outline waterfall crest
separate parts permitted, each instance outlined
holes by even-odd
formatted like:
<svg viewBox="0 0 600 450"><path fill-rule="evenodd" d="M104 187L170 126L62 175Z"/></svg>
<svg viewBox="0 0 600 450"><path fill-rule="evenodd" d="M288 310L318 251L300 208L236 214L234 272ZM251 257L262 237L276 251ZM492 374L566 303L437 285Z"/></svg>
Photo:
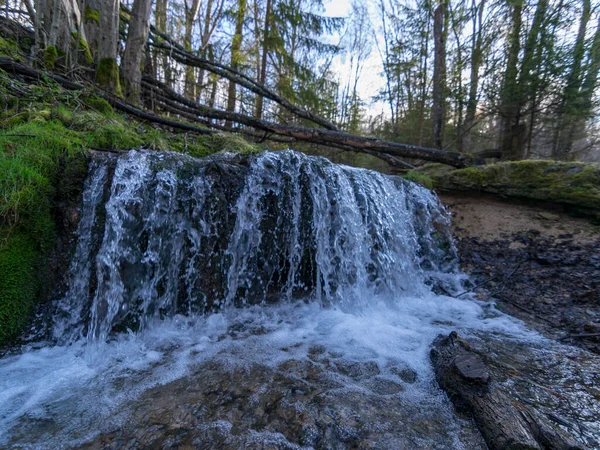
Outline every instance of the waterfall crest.
<svg viewBox="0 0 600 450"><path fill-rule="evenodd" d="M426 189L398 177L333 164L327 160L288 150L248 156L227 154L198 159L175 153L132 151L117 158L99 159L92 164L85 188L76 248L69 277L69 289L60 303L54 330L55 338L67 342L87 334L88 340L104 340L114 331L143 328L149 320L180 314L198 314L227 307L302 299L328 305L367 307L373 296L400 299L404 295L418 296L430 290L431 273L453 271L456 256L450 239L448 219L436 196Z"/></svg>

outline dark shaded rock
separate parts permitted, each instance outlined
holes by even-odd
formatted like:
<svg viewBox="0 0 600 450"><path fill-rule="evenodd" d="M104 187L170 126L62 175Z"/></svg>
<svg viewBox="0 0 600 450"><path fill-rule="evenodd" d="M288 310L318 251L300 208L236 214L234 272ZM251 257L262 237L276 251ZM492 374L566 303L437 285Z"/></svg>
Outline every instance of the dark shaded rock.
<svg viewBox="0 0 600 450"><path fill-rule="evenodd" d="M583 448L573 438L554 426L543 416L534 409L525 404L502 389L490 378L486 363L474 351L467 342L460 338L454 332L447 336L440 336L434 341L431 351L431 358L436 378L442 389L446 391L452 401L460 411L471 414L491 450L574 450Z"/></svg>

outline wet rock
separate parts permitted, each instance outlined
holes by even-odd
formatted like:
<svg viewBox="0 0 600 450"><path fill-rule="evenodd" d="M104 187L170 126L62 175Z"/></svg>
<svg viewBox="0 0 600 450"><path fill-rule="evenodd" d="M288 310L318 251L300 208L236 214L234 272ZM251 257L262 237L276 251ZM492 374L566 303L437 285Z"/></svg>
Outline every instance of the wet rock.
<svg viewBox="0 0 600 450"><path fill-rule="evenodd" d="M391 373L399 377L404 383L412 384L416 382L418 378L417 373L413 370L407 367L401 367L393 366L389 368Z"/></svg>
<svg viewBox="0 0 600 450"><path fill-rule="evenodd" d="M375 393L381 395L393 395L398 393L404 391L404 387L401 385L391 380L385 378L379 377L375 377L369 384L370 389Z"/></svg>
<svg viewBox="0 0 600 450"><path fill-rule="evenodd" d="M600 312L600 272L596 266L600 264L600 238L589 241L570 241L551 239L532 232L511 234L505 239L491 241L467 237L457 241L463 269L470 274L475 285L484 284L472 294L481 300L496 299L499 308L524 320L531 326L552 337L561 338L573 334L582 334L584 325L592 329ZM593 337L566 338L566 342L597 352L599 347Z"/></svg>
<svg viewBox="0 0 600 450"><path fill-rule="evenodd" d="M341 360L342 361L336 361L335 365L338 371L342 374L351 378L355 379L370 378L380 374L380 370L376 362L370 361L365 362Z"/></svg>
<svg viewBox="0 0 600 450"><path fill-rule="evenodd" d="M436 378L441 388L445 390L458 410L470 414L479 428L491 450L509 450L513 449L534 450L570 450L583 449L574 438L552 423L535 409L490 380L489 370L486 364L470 345L454 332L447 336L439 336L433 343L430 355Z"/></svg>
<svg viewBox="0 0 600 450"><path fill-rule="evenodd" d="M454 360L454 366L459 374L464 378L468 380L484 383L487 383L489 379L489 373L487 367L481 358L477 355L472 353L458 355Z"/></svg>

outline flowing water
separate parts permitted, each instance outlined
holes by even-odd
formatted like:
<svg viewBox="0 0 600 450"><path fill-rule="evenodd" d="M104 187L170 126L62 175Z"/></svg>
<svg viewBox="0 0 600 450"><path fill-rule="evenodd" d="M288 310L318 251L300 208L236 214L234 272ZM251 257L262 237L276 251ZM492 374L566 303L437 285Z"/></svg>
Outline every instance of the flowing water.
<svg viewBox="0 0 600 450"><path fill-rule="evenodd" d="M161 448L485 448L470 421L456 417L445 396L435 386L428 358L429 346L438 334L457 330L472 337L493 336L500 342L526 343L527 348L544 347L544 341L516 321L479 302L442 295L464 290L466 279L459 273L446 213L433 193L403 179L338 165L290 151L248 156L225 154L197 160L180 154L133 151L119 157L99 157L90 164L66 292L57 300L45 341L25 345L20 353L0 359L0 448L143 448L151 445Z"/></svg>

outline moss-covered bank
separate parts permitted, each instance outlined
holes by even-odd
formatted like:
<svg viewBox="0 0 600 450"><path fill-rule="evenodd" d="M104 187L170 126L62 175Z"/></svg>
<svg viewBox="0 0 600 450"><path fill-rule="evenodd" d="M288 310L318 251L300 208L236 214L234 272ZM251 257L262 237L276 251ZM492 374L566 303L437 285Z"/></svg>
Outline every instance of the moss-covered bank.
<svg viewBox="0 0 600 450"><path fill-rule="evenodd" d="M23 331L37 302L48 294L57 272L55 251L57 240L65 230L61 209L66 204L77 204L87 170L87 155L89 149L124 150L143 148L184 152L193 156L203 156L223 150L256 151L257 147L234 135L199 136L187 133L173 133L144 124L115 112L107 102L89 92L65 92L52 83L41 86L33 86L23 83L18 86L19 95L11 95L11 87L18 83L0 71L0 232L0 346L9 343Z"/></svg>
<svg viewBox="0 0 600 450"><path fill-rule="evenodd" d="M600 166L596 164L573 162L563 162L540 160L528 160L524 161L505 162L456 170L440 164L430 164L418 169L412 173L430 176L436 189L444 191L464 191L473 190L492 193L507 197L536 200L570 206L580 212L600 221Z"/></svg>

